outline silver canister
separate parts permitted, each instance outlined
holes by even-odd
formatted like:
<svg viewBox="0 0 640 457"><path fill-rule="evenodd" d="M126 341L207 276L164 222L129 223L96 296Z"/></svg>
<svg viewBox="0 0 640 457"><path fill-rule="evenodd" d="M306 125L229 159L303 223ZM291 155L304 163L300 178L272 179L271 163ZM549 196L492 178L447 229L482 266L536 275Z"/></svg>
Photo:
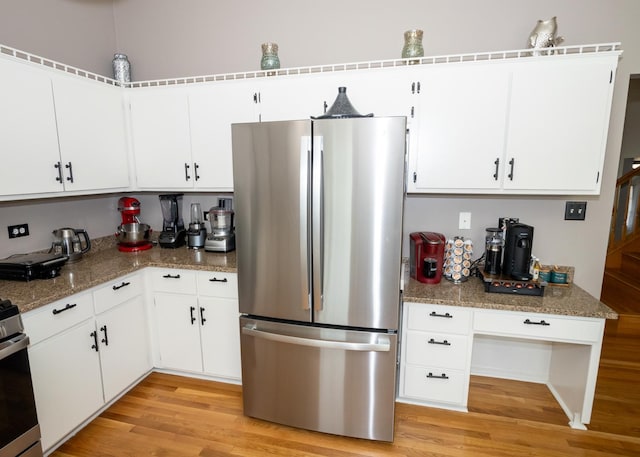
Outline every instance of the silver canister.
<svg viewBox="0 0 640 457"><path fill-rule="evenodd" d="M114 78L117 81L121 83L127 83L131 82L131 72L130 63L126 54L116 53L112 61Z"/></svg>

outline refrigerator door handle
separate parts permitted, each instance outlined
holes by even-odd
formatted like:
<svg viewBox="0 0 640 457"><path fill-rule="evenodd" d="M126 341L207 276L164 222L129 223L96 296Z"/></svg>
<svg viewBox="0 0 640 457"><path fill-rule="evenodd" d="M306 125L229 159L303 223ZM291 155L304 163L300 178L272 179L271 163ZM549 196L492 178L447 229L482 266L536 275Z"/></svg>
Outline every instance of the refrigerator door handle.
<svg viewBox="0 0 640 457"><path fill-rule="evenodd" d="M349 342L330 340L319 340L262 331L255 328L253 325L242 327L242 333L246 335L272 341L304 346L327 349L335 349L349 351L372 352L389 352L391 349L391 343L388 337L384 335L379 335L375 343Z"/></svg>
<svg viewBox="0 0 640 457"><path fill-rule="evenodd" d="M312 247L313 269L313 293L314 313L323 309L323 286L324 230L324 207L323 195L324 191L323 174L323 138L320 136L314 136L313 140L312 175Z"/></svg>
<svg viewBox="0 0 640 457"><path fill-rule="evenodd" d="M310 310L312 301L311 280L311 266L309 263L309 257L310 249L308 231L310 220L309 208L310 204L309 179L310 172L309 167L309 162L311 155L311 139L308 135L301 138L300 163L300 187L299 191L300 195L299 221L300 231L300 271L306 272L306 275L302 275L302 290L306 292L307 297L306 302L301 306L305 310Z"/></svg>

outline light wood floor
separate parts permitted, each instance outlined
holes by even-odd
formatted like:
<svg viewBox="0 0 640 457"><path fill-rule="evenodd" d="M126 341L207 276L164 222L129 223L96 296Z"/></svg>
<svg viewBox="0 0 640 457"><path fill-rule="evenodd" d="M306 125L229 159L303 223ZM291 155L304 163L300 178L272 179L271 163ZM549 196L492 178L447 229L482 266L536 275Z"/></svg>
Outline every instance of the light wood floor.
<svg viewBox="0 0 640 457"><path fill-rule="evenodd" d="M566 417L545 386L472 376L469 399L469 413L460 413L397 403L394 443L384 443L340 437L290 428L242 416L241 387L157 373L152 374L55 452L56 457L141 456L181 457L192 456L325 456L344 457L367 456L445 457L576 456L598 457L613 456L640 456L640 331L615 334L615 326L607 325L592 419L588 432L568 428Z"/></svg>

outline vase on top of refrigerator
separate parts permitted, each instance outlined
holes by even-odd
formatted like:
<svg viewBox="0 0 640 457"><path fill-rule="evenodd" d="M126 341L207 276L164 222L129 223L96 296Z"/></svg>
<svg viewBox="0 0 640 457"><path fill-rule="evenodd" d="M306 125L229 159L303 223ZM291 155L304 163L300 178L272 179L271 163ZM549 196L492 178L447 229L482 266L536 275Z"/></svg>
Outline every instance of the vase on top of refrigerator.
<svg viewBox="0 0 640 457"><path fill-rule="evenodd" d="M400 300L401 249L406 118L402 117L358 117L244 124L232 125L235 212L238 220L236 231L244 413L249 416L311 430L375 440L393 441L397 348Z"/></svg>

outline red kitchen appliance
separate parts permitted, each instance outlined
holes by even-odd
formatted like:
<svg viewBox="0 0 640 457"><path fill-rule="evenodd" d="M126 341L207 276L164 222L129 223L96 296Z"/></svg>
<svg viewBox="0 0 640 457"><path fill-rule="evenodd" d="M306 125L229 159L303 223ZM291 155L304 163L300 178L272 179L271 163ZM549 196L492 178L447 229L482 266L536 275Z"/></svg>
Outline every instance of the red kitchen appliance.
<svg viewBox="0 0 640 457"><path fill-rule="evenodd" d="M428 232L414 232L410 234L410 276L420 282L430 284L438 284L441 280L443 270L445 243L445 237L442 233Z"/></svg>
<svg viewBox="0 0 640 457"><path fill-rule="evenodd" d="M119 240L118 249L123 252L136 252L146 250L151 248L152 244L149 239L151 230L149 225L141 223L138 218L140 211L140 202L136 198L130 197L121 197L118 202L118 210L121 214L122 221L116 234Z"/></svg>

